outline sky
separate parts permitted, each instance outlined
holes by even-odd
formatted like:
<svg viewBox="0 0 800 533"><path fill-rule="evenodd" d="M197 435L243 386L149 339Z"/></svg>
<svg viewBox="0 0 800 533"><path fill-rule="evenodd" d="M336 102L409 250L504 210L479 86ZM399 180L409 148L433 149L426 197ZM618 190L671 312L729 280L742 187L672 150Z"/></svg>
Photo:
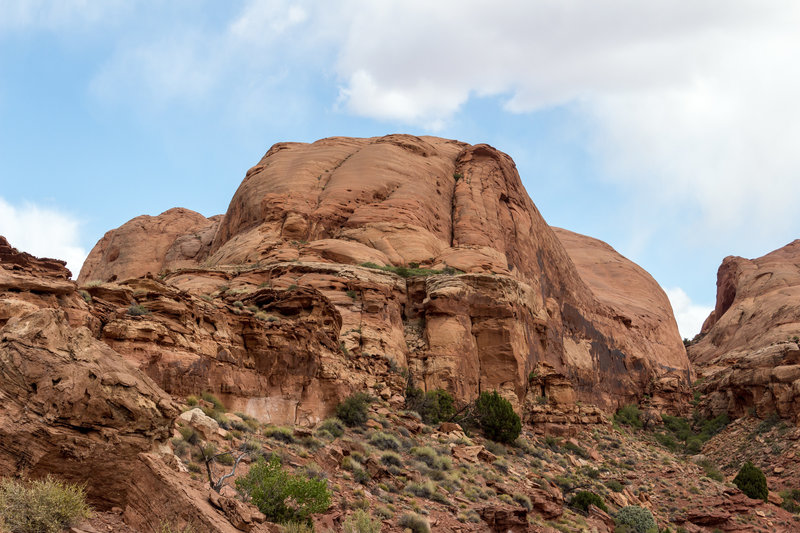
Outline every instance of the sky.
<svg viewBox="0 0 800 533"><path fill-rule="evenodd" d="M38 255L65 259L75 276L89 250L105 232L140 214L156 215L174 206L187 207L208 216L223 213L245 173L276 141L314 141L336 135L367 137L394 133L427 134L492 145L514 158L526 189L548 223L602 239L652 274L670 297L682 336L692 338L714 305L717 268L725 256L759 257L800 237L800 105L800 3L795 0L653 0L403 1L387 0L287 1L133 0L0 0L0 232L16 247Z"/></svg>

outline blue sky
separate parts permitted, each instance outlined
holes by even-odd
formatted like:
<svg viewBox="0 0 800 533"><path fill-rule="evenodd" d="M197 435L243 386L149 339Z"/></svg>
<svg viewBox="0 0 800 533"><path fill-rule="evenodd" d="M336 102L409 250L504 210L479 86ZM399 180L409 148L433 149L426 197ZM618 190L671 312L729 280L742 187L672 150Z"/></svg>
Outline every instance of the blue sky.
<svg viewBox="0 0 800 533"><path fill-rule="evenodd" d="M102 233L140 214L154 215L178 205L209 215L222 213L246 171L277 141L311 141L331 135L373 136L397 132L434 135L490 144L512 155L530 195L549 223L600 238L649 271L669 293L684 337L693 335L714 303L716 269L725 255L757 257L800 237L800 209L796 208L800 176L800 62L800 7L795 1L704 1L540 0L525 2L417 1L176 1L0 0L0 233L30 253L65 258L74 272Z"/></svg>

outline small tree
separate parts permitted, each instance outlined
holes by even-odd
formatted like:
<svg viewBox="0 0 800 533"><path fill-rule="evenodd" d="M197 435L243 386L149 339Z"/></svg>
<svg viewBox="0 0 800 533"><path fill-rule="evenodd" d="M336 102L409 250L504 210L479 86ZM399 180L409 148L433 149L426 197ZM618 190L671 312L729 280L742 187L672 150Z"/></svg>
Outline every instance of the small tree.
<svg viewBox="0 0 800 533"><path fill-rule="evenodd" d="M366 423L369 404L374 400L369 394L362 392L357 392L347 398L336 407L336 416L345 423L349 427L361 426Z"/></svg>
<svg viewBox="0 0 800 533"><path fill-rule="evenodd" d="M436 424L440 422L449 420L455 415L455 404L452 395L443 389L436 389L431 391L425 392L414 386L410 379L406 390L405 405L406 409L416 411L421 417L424 422L428 424Z"/></svg>
<svg viewBox="0 0 800 533"><path fill-rule="evenodd" d="M497 442L510 443L514 442L521 432L521 419L514 411L510 402L499 395L496 390L490 393L486 392L481 393L475 405L475 416L486 437Z"/></svg>
<svg viewBox="0 0 800 533"><path fill-rule="evenodd" d="M247 475L236 480L235 484L239 491L250 498L256 506L271 522L307 522L311 514L324 512L330 507L331 499L326 480L290 474L282 468L279 458L274 456L267 462L262 458L252 466Z"/></svg>
<svg viewBox="0 0 800 533"><path fill-rule="evenodd" d="M733 482L741 491L749 497L755 499L760 499L767 502L768 492L766 478L763 472L748 460L741 468Z"/></svg>
<svg viewBox="0 0 800 533"><path fill-rule="evenodd" d="M590 491L579 491L573 496L569 502L569 506L573 508L578 509L584 512L588 512L589 505L594 505L605 512L608 511L607 507L601 497L595 493Z"/></svg>

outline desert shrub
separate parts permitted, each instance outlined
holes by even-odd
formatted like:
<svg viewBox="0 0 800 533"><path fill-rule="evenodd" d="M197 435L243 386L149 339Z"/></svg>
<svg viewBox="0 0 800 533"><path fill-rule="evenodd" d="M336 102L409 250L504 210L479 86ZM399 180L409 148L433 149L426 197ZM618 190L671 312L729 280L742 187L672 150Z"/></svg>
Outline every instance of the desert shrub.
<svg viewBox="0 0 800 533"><path fill-rule="evenodd" d="M706 459L704 459L696 462L703 469L706 476L716 481L720 482L724 482L724 476L720 470L710 461Z"/></svg>
<svg viewBox="0 0 800 533"><path fill-rule="evenodd" d="M325 431L335 438L340 437L344 434L344 425L340 419L334 418L328 418L321 423L317 430L319 433Z"/></svg>
<svg viewBox="0 0 800 533"><path fill-rule="evenodd" d="M400 455L391 451L387 451L381 454L380 460L384 465L389 466L396 466L400 467L404 464Z"/></svg>
<svg viewBox="0 0 800 533"><path fill-rule="evenodd" d="M624 487L623 487L622 483L621 483L617 480L612 479L605 482L605 486L610 490L614 492L622 492Z"/></svg>
<svg viewBox="0 0 800 533"><path fill-rule="evenodd" d="M579 491L569 500L569 506L587 513L589 505L594 505L606 512L608 511L607 507L601 497L595 493L590 491Z"/></svg>
<svg viewBox="0 0 800 533"><path fill-rule="evenodd" d="M158 533L194 533L194 530L191 525L187 525L182 528L176 526L171 523L167 521L162 521L159 526Z"/></svg>
<svg viewBox="0 0 800 533"><path fill-rule="evenodd" d="M733 482L741 491L749 497L755 499L759 499L767 501L768 491L766 478L763 472L757 467L748 461L741 468L734 479Z"/></svg>
<svg viewBox="0 0 800 533"><path fill-rule="evenodd" d="M358 392L348 397L336 407L336 416L350 427L362 426L366 423L369 404L374 400L369 394L362 392Z"/></svg>
<svg viewBox="0 0 800 533"><path fill-rule="evenodd" d="M620 424L627 425L634 428L642 428L643 424L641 418L641 413L638 407L634 404L629 404L619 408L617 412L614 415L614 421Z"/></svg>
<svg viewBox="0 0 800 533"><path fill-rule="evenodd" d="M370 444L382 450L391 450L396 451L400 449L401 445L400 441L397 438L390 434L379 431L378 432L372 433L369 439Z"/></svg>
<svg viewBox="0 0 800 533"><path fill-rule="evenodd" d="M453 397L446 391L442 389L437 389L432 391L424 392L421 389L409 386L406 391L405 403L406 409L416 411L421 417L424 422L428 424L436 424L442 421L449 420L455 413L455 406Z"/></svg>
<svg viewBox="0 0 800 533"><path fill-rule="evenodd" d="M674 435L670 433L656 433L654 436L657 442L666 448L672 451L676 451L678 447L678 443Z"/></svg>
<svg viewBox="0 0 800 533"><path fill-rule="evenodd" d="M128 309L127 313L131 316L141 316L150 314L150 310L143 306L138 304L131 304Z"/></svg>
<svg viewBox="0 0 800 533"><path fill-rule="evenodd" d="M768 432L770 430L780 422L780 418L777 412L772 412L768 417L761 421L757 427L756 426L755 432L760 434Z"/></svg>
<svg viewBox="0 0 800 533"><path fill-rule="evenodd" d="M369 513L364 510L358 510L343 523L343 533L380 533L381 529L381 523L378 519L373 519Z"/></svg>
<svg viewBox="0 0 800 533"><path fill-rule="evenodd" d="M438 455L434 449L429 446L424 446L420 447L414 447L409 450L410 454L416 457L426 464L429 468L434 468L435 466Z"/></svg>
<svg viewBox="0 0 800 533"><path fill-rule="evenodd" d="M588 458L589 454L587 450L576 444L570 441L568 441L564 444L564 448L573 454L578 456L582 458Z"/></svg>
<svg viewBox="0 0 800 533"><path fill-rule="evenodd" d="M295 441L293 433L291 429L283 427L269 427L264 429L264 435L268 437L279 441L285 443L290 444Z"/></svg>
<svg viewBox="0 0 800 533"><path fill-rule="evenodd" d="M652 514L648 509L637 506L626 506L619 510L615 517L616 524L619 526L628 526L634 533L646 533L657 532L657 526Z"/></svg>
<svg viewBox="0 0 800 533"><path fill-rule="evenodd" d="M223 411L226 409L224 405L220 399L210 392L203 392L201 396L203 400L212 404L214 409L218 411Z"/></svg>
<svg viewBox="0 0 800 533"><path fill-rule="evenodd" d="M427 480L423 482L409 482L405 488L406 491L418 497L431 498L436 491L436 487L431 480Z"/></svg>
<svg viewBox="0 0 800 533"><path fill-rule="evenodd" d="M414 533L430 533L431 531L430 526L427 519L415 513L405 513L398 519L398 524L401 528L409 529Z"/></svg>
<svg viewBox="0 0 800 533"><path fill-rule="evenodd" d="M783 499L781 506L784 509L792 513L800 513L800 490L796 489L789 490L781 491L780 495Z"/></svg>
<svg viewBox="0 0 800 533"><path fill-rule="evenodd" d="M290 474L283 469L279 459L273 456L268 462L261 458L251 468L247 475L236 480L236 488L251 500L268 519L273 522L296 521L307 521L312 513L319 513L327 510L331 502L330 493L327 486L327 480Z"/></svg>
<svg viewBox="0 0 800 533"><path fill-rule="evenodd" d="M5 527L15 533L60 533L64 528L75 525L81 520L90 515L90 510L85 501L85 491L83 486L70 484L49 477L45 479L26 482L7 479L0 480L0 519L5 522Z"/></svg>
<svg viewBox="0 0 800 533"><path fill-rule="evenodd" d="M314 533L314 530L313 526L307 523L299 522L286 522L281 525L281 533Z"/></svg>
<svg viewBox="0 0 800 533"><path fill-rule="evenodd" d="M490 393L486 392L481 393L475 405L475 412L478 422L486 437L492 440L505 443L513 443L519 436L521 432L521 419L514 411L510 403L499 395L496 390Z"/></svg>
<svg viewBox="0 0 800 533"><path fill-rule="evenodd" d="M529 497L523 494L519 493L513 495L513 500L522 507L528 510L532 510L532 503Z"/></svg>

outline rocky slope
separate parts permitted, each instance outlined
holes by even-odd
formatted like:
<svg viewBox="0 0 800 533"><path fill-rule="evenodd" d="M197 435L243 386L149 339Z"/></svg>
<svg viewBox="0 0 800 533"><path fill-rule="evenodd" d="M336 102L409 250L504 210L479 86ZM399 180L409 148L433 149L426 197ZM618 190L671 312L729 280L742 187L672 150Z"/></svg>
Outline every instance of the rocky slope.
<svg viewBox="0 0 800 533"><path fill-rule="evenodd" d="M543 397L560 409L562 420L596 419L597 413L581 412L577 402L612 409L650 393L664 408L678 410L688 395L689 364L662 294L646 296L657 285L635 266L591 240L570 240L569 253L526 194L511 158L491 147L429 137L393 135L373 139L333 138L310 143L275 144L247 174L223 216L206 219L188 210L171 210L156 217L140 217L107 234L96 246L78 277L94 298L133 298L152 312L143 318L101 317L98 335L149 374L166 391L179 394L209 389L244 411L265 420L312 423L324 416L344 388L374 388L391 398L403 387L375 378L376 369L405 366L423 388L446 388L461 402L475 398L480 390L497 389L520 410ZM626 300L599 286L594 270L603 253L618 263L606 286L619 285L626 274L637 282L638 292ZM100 283L115 282L129 288L113 297ZM291 321L298 316L307 318L306 333L296 333ZM149 273L161 280L138 281ZM301 336L301 352L291 350ZM296 289L303 298L285 296Z"/></svg>
<svg viewBox="0 0 800 533"><path fill-rule="evenodd" d="M717 280L717 300L715 308L704 324L700 338L689 349L689 354L702 380L699 389L705 395L700 407L704 412L715 415L725 412L737 417L752 412L763 418L773 413L795 420L800 412L800 348L797 343L800 332L800 247L799 239L760 258L750 260L739 257L726 257L719 269Z"/></svg>
<svg viewBox="0 0 800 533"><path fill-rule="evenodd" d="M174 467L176 459L168 445L179 406L144 373L95 336L101 322L93 313L87 293L81 294L62 261L36 258L14 249L0 236L0 403L0 472L5 476L38 478L51 475L77 483L85 483L91 504L99 511L119 509L127 523L139 531L157 531L161 521L175 519L196 524L202 530L228 533L237 531L205 502L204 491L197 492L184 488Z"/></svg>

